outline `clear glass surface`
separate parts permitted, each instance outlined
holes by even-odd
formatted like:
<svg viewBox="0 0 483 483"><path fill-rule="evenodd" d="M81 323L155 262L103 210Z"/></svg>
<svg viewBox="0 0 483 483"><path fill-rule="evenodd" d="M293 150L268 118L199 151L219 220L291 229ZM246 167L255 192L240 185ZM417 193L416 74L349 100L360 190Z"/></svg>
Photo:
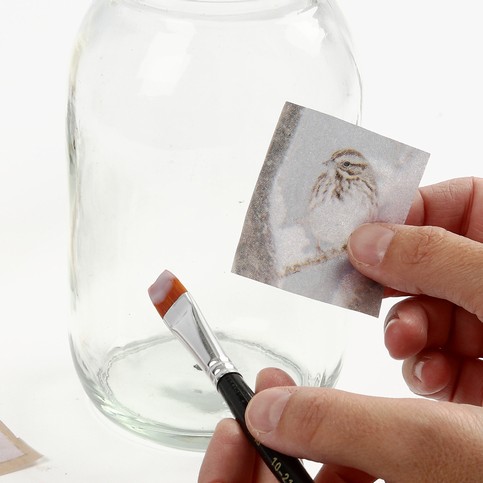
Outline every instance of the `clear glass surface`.
<svg viewBox="0 0 483 483"><path fill-rule="evenodd" d="M171 270L191 292L225 349L251 386L260 368L275 365L288 371L298 384L334 386L340 369L346 336L346 311L231 274L231 267L248 205L284 101L289 101L357 123L360 115L361 93L358 72L345 34L346 28L332 2L305 0L96 0L81 25L73 56L68 107L68 133L72 211L71 260L72 316L70 334L72 353L81 381L92 400L110 418L129 429L170 446L192 449L204 449L217 421L230 413L207 377L194 366L194 360L170 334L149 301L147 288L164 268Z"/></svg>

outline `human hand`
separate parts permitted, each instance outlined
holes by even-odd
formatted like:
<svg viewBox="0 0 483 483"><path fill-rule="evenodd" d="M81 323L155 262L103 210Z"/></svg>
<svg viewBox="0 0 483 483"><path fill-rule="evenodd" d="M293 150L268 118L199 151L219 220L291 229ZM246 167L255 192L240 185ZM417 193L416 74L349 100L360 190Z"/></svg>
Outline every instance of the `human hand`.
<svg viewBox="0 0 483 483"><path fill-rule="evenodd" d="M325 463L315 482L371 482L378 478L398 482L449 482L480 481L483 473L483 391L481 358L483 350L483 246L479 242L483 241L483 179L460 179L422 189L406 222L420 227L377 224L364 226L355 231L348 243L349 258L359 271L389 288L388 293L411 294L415 296L396 305L388 314L384 340L393 357L404 359L403 370L406 381L414 392L445 401L439 403L418 399L390 399L361 396L331 389L286 387L294 383L286 375L274 370L262 371L257 382L257 393L247 408L246 416L248 428L262 443L284 453ZM274 481L273 477L261 464L234 421L225 420L219 426L208 449L200 474L200 483L249 481L261 483ZM286 386L264 390L271 386Z"/></svg>
<svg viewBox="0 0 483 483"><path fill-rule="evenodd" d="M404 359L403 374L410 389L417 394L437 399L481 406L483 401L483 329L483 223L483 179L466 178L449 181L421 189L407 219L408 226L380 224L363 225L352 234L348 244L349 257L354 266L362 273L389 288L388 292L414 295L395 305L388 313L385 324L385 343L393 358Z"/></svg>
<svg viewBox="0 0 483 483"><path fill-rule="evenodd" d="M326 388L296 388L289 376L277 369L265 369L258 374L256 389L257 393L249 404L245 415L249 431L263 444L289 455L325 463L315 479L315 483L372 483L378 478L398 483L433 482L479 482L483 473L483 409L475 406L417 399L394 399L363 396ZM200 472L199 483L274 483L275 479L251 446L235 419L226 419L219 423L206 453Z"/></svg>

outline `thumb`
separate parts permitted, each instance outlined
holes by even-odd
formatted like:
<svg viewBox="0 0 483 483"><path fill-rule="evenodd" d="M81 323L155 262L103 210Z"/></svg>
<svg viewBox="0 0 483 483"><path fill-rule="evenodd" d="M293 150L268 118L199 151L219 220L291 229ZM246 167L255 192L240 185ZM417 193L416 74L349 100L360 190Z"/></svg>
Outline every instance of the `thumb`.
<svg viewBox="0 0 483 483"><path fill-rule="evenodd" d="M283 453L297 457L356 469L387 481L478 481L471 479L483 471L483 435L482 408L416 399L394 399L363 396L332 389L312 388L278 387L265 390L255 395L249 404L246 413L246 419L249 430L261 443Z"/></svg>
<svg viewBox="0 0 483 483"><path fill-rule="evenodd" d="M422 294L448 300L475 314L483 321L483 244L455 234L438 227L422 226L424 227L384 224L364 224L354 231L348 240L348 253L350 261L358 271L370 278L386 286L405 293Z"/></svg>

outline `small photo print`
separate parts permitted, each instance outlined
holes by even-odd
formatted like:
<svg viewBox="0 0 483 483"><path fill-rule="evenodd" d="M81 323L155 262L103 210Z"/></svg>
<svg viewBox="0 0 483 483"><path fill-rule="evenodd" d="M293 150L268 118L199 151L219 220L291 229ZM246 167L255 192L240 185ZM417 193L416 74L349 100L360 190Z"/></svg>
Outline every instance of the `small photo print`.
<svg viewBox="0 0 483 483"><path fill-rule="evenodd" d="M290 292L374 316L379 315L384 288L358 273L348 261L346 246L348 238L352 231L361 224L375 221L397 223L404 222L429 158L429 154L320 112L287 102L284 107L277 125L247 212L232 269L234 273L271 285Z"/></svg>

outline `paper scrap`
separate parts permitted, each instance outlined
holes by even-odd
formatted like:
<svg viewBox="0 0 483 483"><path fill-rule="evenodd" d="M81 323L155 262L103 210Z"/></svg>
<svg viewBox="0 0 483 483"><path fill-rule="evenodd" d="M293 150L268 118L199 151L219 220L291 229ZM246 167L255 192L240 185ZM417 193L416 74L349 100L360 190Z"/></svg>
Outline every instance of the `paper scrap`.
<svg viewBox="0 0 483 483"><path fill-rule="evenodd" d="M39 459L41 455L31 448L24 442L18 438L0 421L0 476L16 471L20 470L33 465L35 461Z"/></svg>
<svg viewBox="0 0 483 483"><path fill-rule="evenodd" d="M323 113L287 102L284 107L277 125L248 209L232 269L234 273L301 295L375 316L379 315L383 292L381 286L359 274L348 261L346 246L349 235L358 226L367 222L403 223L406 217L429 158L429 154Z"/></svg>

